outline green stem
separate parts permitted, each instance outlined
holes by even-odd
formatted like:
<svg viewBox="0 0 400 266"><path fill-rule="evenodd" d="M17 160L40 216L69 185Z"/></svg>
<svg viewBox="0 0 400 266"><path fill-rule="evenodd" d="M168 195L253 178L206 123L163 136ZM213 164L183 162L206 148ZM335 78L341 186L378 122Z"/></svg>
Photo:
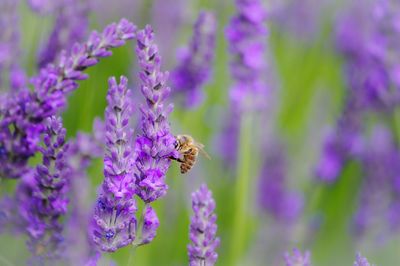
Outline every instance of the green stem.
<svg viewBox="0 0 400 266"><path fill-rule="evenodd" d="M253 121L251 113L245 113L241 115L240 124L240 132L239 145L237 155L237 176L234 196L235 194L234 201L235 211L233 219L233 230L231 234L230 265L237 265L241 254L244 248L248 226L248 218L249 214L247 211L250 204L250 185L253 179L251 172L252 134L251 135Z"/></svg>
<svg viewBox="0 0 400 266"><path fill-rule="evenodd" d="M390 120L391 127L393 134L393 138L398 148L400 145L400 132L398 120L399 120L399 112L396 110L394 110L390 116Z"/></svg>

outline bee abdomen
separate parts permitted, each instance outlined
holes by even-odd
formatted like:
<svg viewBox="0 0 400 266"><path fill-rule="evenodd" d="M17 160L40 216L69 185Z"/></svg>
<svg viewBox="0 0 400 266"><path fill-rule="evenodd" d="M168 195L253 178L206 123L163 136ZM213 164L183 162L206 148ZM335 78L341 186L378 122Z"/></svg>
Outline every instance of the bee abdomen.
<svg viewBox="0 0 400 266"><path fill-rule="evenodd" d="M188 172L192 167L191 165L185 164L181 164L180 171L181 169L181 174L184 174Z"/></svg>

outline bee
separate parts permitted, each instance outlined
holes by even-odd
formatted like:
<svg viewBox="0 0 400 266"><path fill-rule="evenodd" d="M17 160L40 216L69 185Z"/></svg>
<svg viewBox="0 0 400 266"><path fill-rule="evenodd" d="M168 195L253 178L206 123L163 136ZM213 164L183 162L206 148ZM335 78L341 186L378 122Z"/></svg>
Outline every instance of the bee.
<svg viewBox="0 0 400 266"><path fill-rule="evenodd" d="M195 141L192 136L186 135L176 135L175 149L180 153L181 157L177 159L173 158L180 163L180 170L181 174L187 173L194 165L197 159L199 153L203 154L208 160L210 157L203 149L204 145Z"/></svg>

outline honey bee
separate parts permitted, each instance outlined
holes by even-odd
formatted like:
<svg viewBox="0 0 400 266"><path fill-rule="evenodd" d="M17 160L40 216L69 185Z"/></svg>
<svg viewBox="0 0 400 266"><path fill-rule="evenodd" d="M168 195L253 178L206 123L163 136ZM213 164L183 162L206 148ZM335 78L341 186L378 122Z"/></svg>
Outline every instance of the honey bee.
<svg viewBox="0 0 400 266"><path fill-rule="evenodd" d="M177 135L176 137L175 148L181 155L181 157L177 159L173 158L180 163L180 172L183 174L187 173L194 165L198 156L199 153L201 153L208 159L210 159L210 156L203 150L204 146L204 145L195 141L192 136L186 135Z"/></svg>

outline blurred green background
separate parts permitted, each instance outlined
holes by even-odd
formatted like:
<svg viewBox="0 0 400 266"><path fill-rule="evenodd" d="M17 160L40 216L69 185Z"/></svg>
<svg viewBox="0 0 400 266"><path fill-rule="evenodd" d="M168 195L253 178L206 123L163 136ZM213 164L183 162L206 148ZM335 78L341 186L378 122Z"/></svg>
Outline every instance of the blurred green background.
<svg viewBox="0 0 400 266"><path fill-rule="evenodd" d="M357 194L361 178L358 165L354 163L347 166L340 181L330 187L313 182L313 170L321 149L323 133L326 126L335 122L341 111L345 89L345 83L342 73L342 58L334 51L332 35L333 10L326 10L319 22L321 26L311 37L300 39L271 21L268 25L270 30L268 38L270 52L267 59L277 81L273 84L278 92L279 100L273 121L268 120L285 143L289 151L288 168L290 187L305 192L305 212L295 225L284 230L269 216L257 209L254 197L260 157L250 151L238 163L249 163L244 166L237 165L238 171L249 187L237 185L240 180L236 169L227 169L218 155L218 138L222 130L223 115L229 107L228 92L231 83L228 68L229 56L223 30L235 11L233 1L204 1L188 1L186 20L180 25L175 48L185 45L192 32L192 25L200 9L211 9L217 14L218 22L217 48L213 79L205 88L206 100L199 108L189 110L176 104L170 120L174 134L187 133L206 145L206 151L212 155L212 161L201 158L193 171L186 175L180 175L177 163L173 164L168 174L169 191L167 196L154 204L160 219L160 227L154 242L138 248L133 255L134 265L187 265L187 250L190 213L190 192L205 181L212 191L217 204L218 234L221 238L217 265L283 265L282 253L274 254L274 250L280 250L275 244L283 241L284 249L290 250L294 247L311 251L313 265L329 266L352 265L355 252L359 250L377 265L397 265L400 258L397 252L399 245L398 236L379 246L372 240L365 239L362 243L357 243L349 232L349 223L357 204ZM90 78L80 83L80 88L71 95L68 106L63 115L68 134L71 138L79 131L91 132L94 117L103 117L106 102L107 80L110 76L128 75L133 90L138 89L134 50L134 43L130 42L126 46L114 50L114 55L88 71ZM21 9L23 64L30 75L35 74L36 52L41 40L47 36L51 27L52 17L40 17L32 12L24 4ZM22 265L27 253L23 238L18 238L8 235L0 235L0 265ZM132 10L131 21L141 26L152 22L152 1L144 1L138 10ZM91 190L94 203L97 187L102 181L102 160L96 160L90 169ZM91 29L99 29L109 20L119 20L117 7L115 14L109 14L106 20L101 19L101 14L91 14ZM108 256L119 265L127 265L131 249L126 247ZM238 209L237 198L246 197L246 206ZM247 217L239 228L234 226L236 217ZM174 65L173 61L164 63L166 70ZM176 50L172 50L167 56L173 60ZM286 232L287 237L277 232ZM111 5L118 6L118 0ZM318 228L312 228L315 222Z"/></svg>

